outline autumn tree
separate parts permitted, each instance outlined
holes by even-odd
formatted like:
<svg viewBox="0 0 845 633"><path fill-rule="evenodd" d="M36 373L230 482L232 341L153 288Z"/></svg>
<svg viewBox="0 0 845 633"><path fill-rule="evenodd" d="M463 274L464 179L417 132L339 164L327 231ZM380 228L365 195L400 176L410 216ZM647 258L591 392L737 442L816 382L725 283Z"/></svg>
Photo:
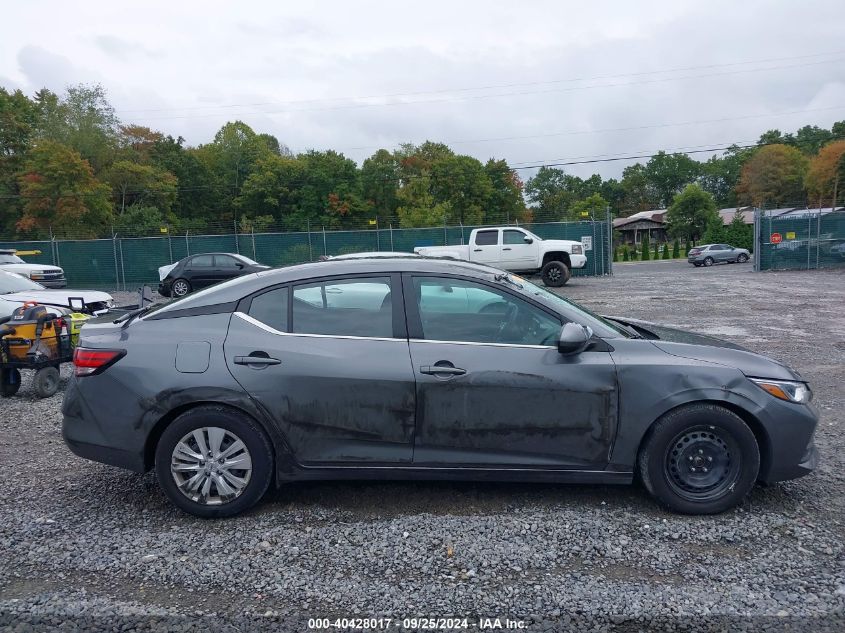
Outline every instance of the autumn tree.
<svg viewBox="0 0 845 633"><path fill-rule="evenodd" d="M146 165L126 160L122 160L114 163L104 174L104 180L112 187L117 215L121 218L128 206L137 205L157 208L165 218L169 215L177 196L177 178L168 171L152 165Z"/></svg>
<svg viewBox="0 0 845 633"><path fill-rule="evenodd" d="M241 218L271 217L288 225L302 212L300 193L305 173L304 164L294 158L271 155L257 162L251 174L244 183L236 203Z"/></svg>
<svg viewBox="0 0 845 633"><path fill-rule="evenodd" d="M396 211L399 205L397 194L400 179L399 168L399 159L392 153L385 149L379 149L375 154L364 160L361 169L362 194L364 198L371 207L375 216L388 221L396 216Z"/></svg>
<svg viewBox="0 0 845 633"><path fill-rule="evenodd" d="M490 194L486 202L483 223L511 223L515 221L524 221L526 216L526 209L522 193L523 183L516 171L512 170L505 160L498 160L490 159L484 166L484 171L491 184Z"/></svg>
<svg viewBox="0 0 845 633"><path fill-rule="evenodd" d="M700 171L700 164L685 154L670 154L660 151L649 160L644 167L643 175L655 197L655 201L660 208L666 208L672 201L675 195L681 191L685 185L693 182L697 177Z"/></svg>
<svg viewBox="0 0 845 633"><path fill-rule="evenodd" d="M577 219L583 220L590 219L604 219L608 203L600 194L596 193L588 197L573 204L572 211L572 215Z"/></svg>
<svg viewBox="0 0 845 633"><path fill-rule="evenodd" d="M795 206L805 201L804 179L807 172L808 160L797 148L781 144L775 144L760 148L742 167L737 192L740 203L763 207Z"/></svg>
<svg viewBox="0 0 845 633"><path fill-rule="evenodd" d="M693 242L697 240L704 234L709 222L720 221L712 195L705 191L698 184L690 184L680 193L675 196L666 214L666 219L669 234L674 237L683 238Z"/></svg>
<svg viewBox="0 0 845 633"><path fill-rule="evenodd" d="M815 157L811 160L805 181L810 201L820 207L829 205L835 207L838 201L843 199L845 191L845 140L839 140L824 146Z"/></svg>
<svg viewBox="0 0 845 633"><path fill-rule="evenodd" d="M23 201L23 214L16 227L22 232L46 234L51 228L54 233L71 235L75 237L96 237L102 234L112 219L109 186L97 180L90 165L77 151L52 141L41 141L30 151L18 181Z"/></svg>
<svg viewBox="0 0 845 633"><path fill-rule="evenodd" d="M20 203L17 177L30 146L38 124L39 112L35 103L27 98L20 90L9 92L0 87L0 230L12 230L20 215Z"/></svg>
<svg viewBox="0 0 845 633"><path fill-rule="evenodd" d="M451 210L448 202L436 202L431 191L430 176L425 175L416 178L412 178L398 190L397 194L399 206L397 212L401 228L425 227L443 225L446 221L447 216L451 215Z"/></svg>

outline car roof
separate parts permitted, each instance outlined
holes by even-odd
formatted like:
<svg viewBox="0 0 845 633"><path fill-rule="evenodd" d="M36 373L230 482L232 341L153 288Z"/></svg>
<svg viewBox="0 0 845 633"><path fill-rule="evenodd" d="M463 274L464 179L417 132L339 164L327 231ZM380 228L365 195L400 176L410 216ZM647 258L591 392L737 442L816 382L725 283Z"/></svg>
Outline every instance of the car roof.
<svg viewBox="0 0 845 633"><path fill-rule="evenodd" d="M503 271L485 265L447 258L407 257L374 257L351 259L333 259L266 270L241 276L200 291L159 309L157 315L172 310L183 310L238 301L245 296L272 285L324 277L357 274L387 274L397 272L416 272L420 273L464 275L488 280Z"/></svg>

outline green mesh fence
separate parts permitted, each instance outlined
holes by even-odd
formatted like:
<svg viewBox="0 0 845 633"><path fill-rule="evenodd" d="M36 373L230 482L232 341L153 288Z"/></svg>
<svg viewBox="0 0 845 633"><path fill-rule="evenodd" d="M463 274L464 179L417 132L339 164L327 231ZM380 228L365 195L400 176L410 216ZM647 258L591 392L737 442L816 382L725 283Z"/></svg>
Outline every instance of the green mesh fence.
<svg viewBox="0 0 845 633"><path fill-rule="evenodd" d="M761 215L757 217L758 226L757 233L760 246L759 251L758 270L816 269L820 268L845 267L845 211L830 213L812 213L782 218Z"/></svg>
<svg viewBox="0 0 845 633"><path fill-rule="evenodd" d="M39 250L41 254L24 257L29 262L59 265L64 269L70 286L119 290L133 290L144 284L156 285L159 280L158 267L179 261L186 256L206 252L236 252L267 265L275 267L317 260L321 256L370 251L412 252L415 247L466 244L473 229L481 227L460 226L405 229L376 228L357 230L272 233L213 235L178 235L90 240L64 240L29 242L0 242L0 248L13 248L19 250ZM522 226L544 239L564 239L591 242L591 248L585 251L587 262L585 268L572 270L574 275L610 275L610 232L605 222L529 223Z"/></svg>

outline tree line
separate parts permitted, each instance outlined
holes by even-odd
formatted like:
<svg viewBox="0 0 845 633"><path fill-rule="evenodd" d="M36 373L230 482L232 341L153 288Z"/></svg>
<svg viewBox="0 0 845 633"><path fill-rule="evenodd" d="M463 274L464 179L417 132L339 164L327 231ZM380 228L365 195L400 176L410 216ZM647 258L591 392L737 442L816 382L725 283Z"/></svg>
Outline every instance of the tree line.
<svg viewBox="0 0 845 633"><path fill-rule="evenodd" d="M844 198L841 184L845 166L845 120L828 129L805 125L794 133L765 132L754 147L733 147L702 162L683 154L660 152L645 162L625 167L621 179L575 176L555 167L543 167L525 182L504 160L492 158L484 162L433 141L379 150L359 165L339 152L309 150L296 154L271 134L257 132L241 121L226 122L208 143L189 147L183 138L120 120L101 85L75 85L60 95L43 88L32 96L0 87L0 238L38 239L51 236L98 237L117 232L125 234L156 234L162 231L264 230L336 229L374 225L406 227L604 218L608 206L615 217L647 209L671 207L681 193L685 213L675 212L676 231L697 240L707 227L702 208L743 205L768 206L829 205Z"/></svg>

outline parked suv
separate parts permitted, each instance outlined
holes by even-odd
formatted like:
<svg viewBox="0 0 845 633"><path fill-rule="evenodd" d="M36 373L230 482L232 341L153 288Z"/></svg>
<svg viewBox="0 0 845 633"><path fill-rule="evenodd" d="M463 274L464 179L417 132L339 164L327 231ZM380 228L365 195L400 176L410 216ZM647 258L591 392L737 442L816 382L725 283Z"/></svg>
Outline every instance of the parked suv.
<svg viewBox="0 0 845 633"><path fill-rule="evenodd" d="M709 267L716 263L746 263L750 258L750 253L747 249L743 249L724 244L712 244L710 245L703 245L691 248L688 254L688 262L697 267L702 266Z"/></svg>
<svg viewBox="0 0 845 633"><path fill-rule="evenodd" d="M63 269L57 266L27 263L19 257L15 249L0 249L0 269L8 272L17 274L28 278L38 283L47 288L65 288L67 283Z"/></svg>

